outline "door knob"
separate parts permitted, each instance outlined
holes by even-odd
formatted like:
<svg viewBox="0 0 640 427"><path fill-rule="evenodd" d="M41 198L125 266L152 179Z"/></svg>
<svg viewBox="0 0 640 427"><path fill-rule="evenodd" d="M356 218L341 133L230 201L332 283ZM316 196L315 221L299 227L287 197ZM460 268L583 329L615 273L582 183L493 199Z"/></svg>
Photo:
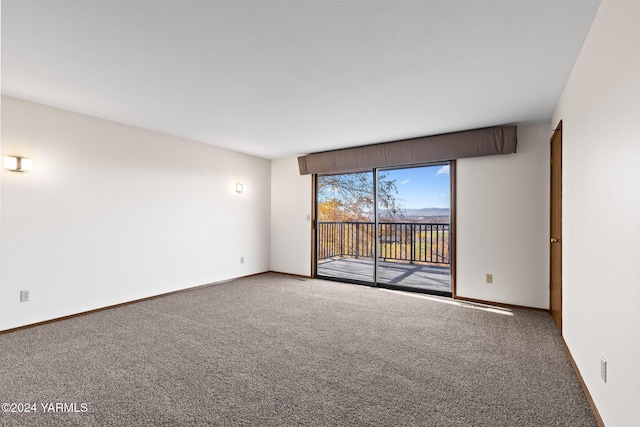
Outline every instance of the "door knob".
<svg viewBox="0 0 640 427"><path fill-rule="evenodd" d="M561 240L556 238L552 238L550 239L551 243L559 243L560 241Z"/></svg>

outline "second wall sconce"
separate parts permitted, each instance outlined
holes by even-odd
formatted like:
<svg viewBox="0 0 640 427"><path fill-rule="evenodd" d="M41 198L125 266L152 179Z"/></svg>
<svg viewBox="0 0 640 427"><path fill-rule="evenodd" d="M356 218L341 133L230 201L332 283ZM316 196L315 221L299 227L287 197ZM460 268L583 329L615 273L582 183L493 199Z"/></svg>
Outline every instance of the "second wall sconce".
<svg viewBox="0 0 640 427"><path fill-rule="evenodd" d="M33 161L27 158L14 156L8 156L4 158L4 167L9 170L18 172L31 171L33 168Z"/></svg>
<svg viewBox="0 0 640 427"><path fill-rule="evenodd" d="M244 185L241 183L237 183L236 186L236 192L238 193L242 193L244 190Z"/></svg>

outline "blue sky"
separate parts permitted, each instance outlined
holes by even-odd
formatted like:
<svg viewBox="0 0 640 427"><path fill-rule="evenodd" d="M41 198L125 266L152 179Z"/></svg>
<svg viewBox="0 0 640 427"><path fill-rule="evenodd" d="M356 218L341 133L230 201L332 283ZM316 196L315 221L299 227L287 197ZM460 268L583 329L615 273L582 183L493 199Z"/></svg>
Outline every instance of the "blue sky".
<svg viewBox="0 0 640 427"><path fill-rule="evenodd" d="M398 198L402 208L450 208L450 198L449 165L438 165L436 166L430 166L405 169L401 169L380 171L380 174L384 173L390 181L395 179L398 190Z"/></svg>

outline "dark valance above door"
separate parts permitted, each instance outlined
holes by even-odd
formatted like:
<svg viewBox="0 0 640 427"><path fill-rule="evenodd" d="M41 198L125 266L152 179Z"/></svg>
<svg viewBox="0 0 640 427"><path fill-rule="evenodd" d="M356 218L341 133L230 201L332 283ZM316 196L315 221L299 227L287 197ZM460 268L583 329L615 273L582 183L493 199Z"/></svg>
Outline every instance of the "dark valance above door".
<svg viewBox="0 0 640 427"><path fill-rule="evenodd" d="M510 154L516 152L517 139L517 126L501 126L432 136L422 137L351 148L311 154L304 156L298 157L300 174L334 174L356 172L386 167L403 166L473 157L501 154Z"/></svg>

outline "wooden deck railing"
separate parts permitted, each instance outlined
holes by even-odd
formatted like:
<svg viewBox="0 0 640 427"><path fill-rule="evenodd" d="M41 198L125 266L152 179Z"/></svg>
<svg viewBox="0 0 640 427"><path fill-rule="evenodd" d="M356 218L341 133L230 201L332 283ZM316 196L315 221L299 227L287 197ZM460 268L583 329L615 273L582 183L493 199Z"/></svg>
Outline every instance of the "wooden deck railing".
<svg viewBox="0 0 640 427"><path fill-rule="evenodd" d="M318 259L321 260L338 257L367 258L374 258L374 245L378 243L378 257L382 260L397 260L448 265L450 261L450 223L432 223L382 222L378 224L378 232L375 234L375 222L318 222Z"/></svg>

